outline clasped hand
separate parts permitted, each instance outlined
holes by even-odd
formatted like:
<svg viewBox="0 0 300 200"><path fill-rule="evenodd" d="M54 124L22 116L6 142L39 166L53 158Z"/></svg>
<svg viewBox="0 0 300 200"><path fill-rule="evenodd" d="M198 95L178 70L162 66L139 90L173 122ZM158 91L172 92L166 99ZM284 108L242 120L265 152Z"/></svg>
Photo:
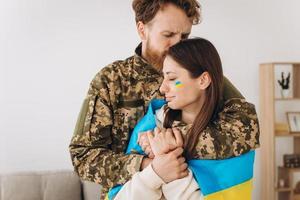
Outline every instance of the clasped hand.
<svg viewBox="0 0 300 200"><path fill-rule="evenodd" d="M139 134L138 142L142 149L148 156L152 161L152 166L154 171L162 178L164 182L168 183L174 180L182 178L188 175L187 164L185 163L185 159L182 155L183 151L183 139L179 130L175 128L171 129L163 129L155 128L154 132L150 131L145 132Z"/></svg>

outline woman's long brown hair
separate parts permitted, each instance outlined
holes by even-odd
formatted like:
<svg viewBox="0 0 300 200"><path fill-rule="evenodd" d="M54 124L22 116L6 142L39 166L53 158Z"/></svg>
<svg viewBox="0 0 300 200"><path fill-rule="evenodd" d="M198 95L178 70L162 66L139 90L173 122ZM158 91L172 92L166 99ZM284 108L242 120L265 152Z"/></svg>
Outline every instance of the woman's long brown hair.
<svg viewBox="0 0 300 200"><path fill-rule="evenodd" d="M185 142L185 153L187 158L190 159L194 156L195 152L195 148L198 142L200 135L205 129L208 125L217 115L219 110L218 106L220 103L222 97L223 81L223 73L221 61L218 53L216 49L211 42L205 39L201 38L195 38L183 40L171 47L166 55L169 56L173 59L184 68L187 70L192 78L196 78L200 76L203 72L208 72L211 78L211 82L209 86L205 89L206 97L200 111L196 117L193 123L191 128L188 133ZM174 120L181 120L181 110L173 110L169 108L166 112L166 116L164 122L164 127L168 128L172 127Z"/></svg>

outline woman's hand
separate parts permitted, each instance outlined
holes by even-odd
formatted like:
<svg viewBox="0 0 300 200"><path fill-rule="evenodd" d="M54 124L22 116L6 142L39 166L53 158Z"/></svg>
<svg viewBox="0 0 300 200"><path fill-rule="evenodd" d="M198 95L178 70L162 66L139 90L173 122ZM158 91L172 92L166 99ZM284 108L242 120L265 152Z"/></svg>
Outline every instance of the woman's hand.
<svg viewBox="0 0 300 200"><path fill-rule="evenodd" d="M177 148L178 147L183 147L183 140L181 134L179 130L175 128L171 129L164 129L160 130L159 128L155 128L154 133L154 134L148 130L147 134L148 138L148 142L150 145L152 154L154 154L154 156L165 154Z"/></svg>
<svg viewBox="0 0 300 200"><path fill-rule="evenodd" d="M139 134L138 140L138 144L140 145L142 149L149 158L154 158L155 155L158 155L166 153L178 147L183 147L183 139L179 130L175 128L171 129L164 129L160 130L159 128L155 128L154 133L151 131L144 132ZM150 137L151 139L151 144L150 141Z"/></svg>
<svg viewBox="0 0 300 200"><path fill-rule="evenodd" d="M184 157L182 157L183 150L180 146L174 150L169 152L170 153L158 155L153 159L152 164L153 169L157 175L161 177L164 182L167 183L174 181L174 180L186 177L188 174L187 164Z"/></svg>

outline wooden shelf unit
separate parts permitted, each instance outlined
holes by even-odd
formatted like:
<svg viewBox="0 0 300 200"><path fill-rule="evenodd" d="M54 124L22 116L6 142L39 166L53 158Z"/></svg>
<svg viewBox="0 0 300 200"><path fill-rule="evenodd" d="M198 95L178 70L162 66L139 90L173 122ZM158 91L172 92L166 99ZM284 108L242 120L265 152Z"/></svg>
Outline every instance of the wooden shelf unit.
<svg viewBox="0 0 300 200"><path fill-rule="evenodd" d="M294 145L293 152L300 154L300 133L280 132L275 132L276 112L276 102L281 101L285 103L289 103L289 101L300 101L300 63L265 63L260 65L260 112L260 125L261 159L260 164L261 162L261 200L295 200L299 198L299 195L294 194L293 182L294 172L300 172L300 168L293 169L276 166L276 147L275 138L292 137ZM275 65L288 64L292 65L293 76L292 80L293 88L293 96L288 98L275 97L275 84L278 84L275 78ZM285 185L281 189L278 182L279 179L284 179Z"/></svg>
<svg viewBox="0 0 300 200"><path fill-rule="evenodd" d="M300 100L300 98L275 98L275 101L287 101Z"/></svg>

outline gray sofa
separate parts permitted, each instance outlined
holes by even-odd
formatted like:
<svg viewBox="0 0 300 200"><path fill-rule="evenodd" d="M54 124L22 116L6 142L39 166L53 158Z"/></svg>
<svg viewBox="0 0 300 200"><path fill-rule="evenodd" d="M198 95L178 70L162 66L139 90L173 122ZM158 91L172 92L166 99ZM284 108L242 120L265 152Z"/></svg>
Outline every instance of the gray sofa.
<svg viewBox="0 0 300 200"><path fill-rule="evenodd" d="M49 171L45 172L26 172L10 174L0 174L0 200L100 200L100 194L101 186L92 182L82 181L79 178L74 172L70 171Z"/></svg>

